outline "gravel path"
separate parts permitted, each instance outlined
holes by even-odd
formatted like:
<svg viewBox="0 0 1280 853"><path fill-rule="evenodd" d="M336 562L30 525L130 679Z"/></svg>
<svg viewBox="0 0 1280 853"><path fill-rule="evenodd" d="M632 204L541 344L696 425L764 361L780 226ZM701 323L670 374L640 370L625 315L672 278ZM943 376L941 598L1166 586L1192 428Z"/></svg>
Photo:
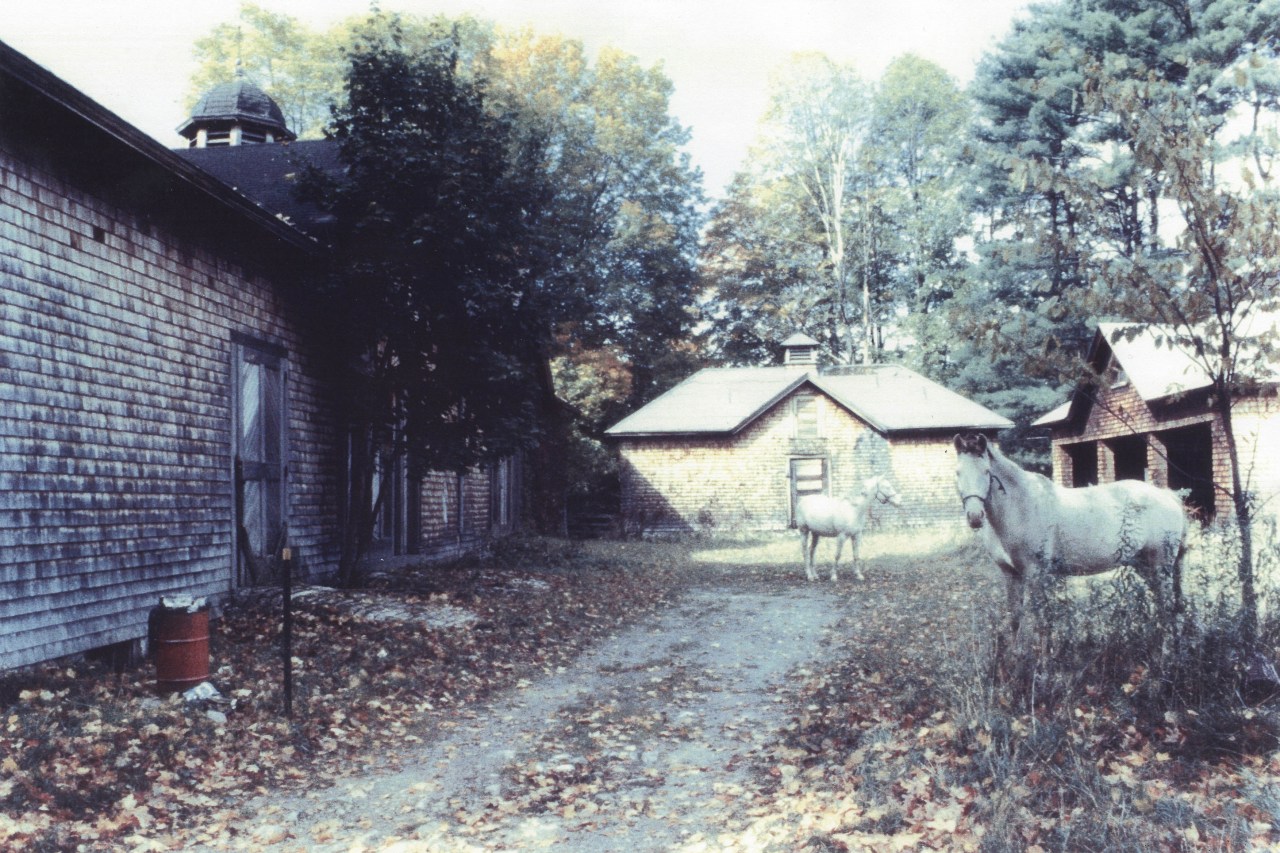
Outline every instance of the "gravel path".
<svg viewBox="0 0 1280 853"><path fill-rule="evenodd" d="M306 795L262 797L243 807L236 849L454 851L560 848L575 851L697 849L704 840L730 833L750 847L752 801L757 784L752 761L789 720L788 682L819 654L824 634L841 615L842 598L828 585L804 585L781 591L732 587L695 589L674 606L592 650L556 675L522 685L487 706L464 712L416 755L399 755L402 771L354 777Z"/></svg>

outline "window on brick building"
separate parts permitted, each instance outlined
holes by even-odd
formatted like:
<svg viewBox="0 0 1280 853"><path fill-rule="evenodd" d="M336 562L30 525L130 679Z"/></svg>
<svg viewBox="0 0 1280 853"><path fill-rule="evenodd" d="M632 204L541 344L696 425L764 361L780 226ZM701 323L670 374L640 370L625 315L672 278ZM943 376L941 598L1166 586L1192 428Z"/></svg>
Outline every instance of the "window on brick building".
<svg viewBox="0 0 1280 853"><path fill-rule="evenodd" d="M1065 446L1064 450L1071 463L1072 476L1069 485L1076 488L1095 485L1099 482L1098 469L1098 450L1096 442L1089 441Z"/></svg>
<svg viewBox="0 0 1280 853"><path fill-rule="evenodd" d="M801 395L793 398L794 434L795 438L818 438L821 434L817 398L813 395Z"/></svg>
<svg viewBox="0 0 1280 853"><path fill-rule="evenodd" d="M1111 439L1107 443L1114 456L1114 480L1147 480L1147 443L1145 437L1138 435Z"/></svg>

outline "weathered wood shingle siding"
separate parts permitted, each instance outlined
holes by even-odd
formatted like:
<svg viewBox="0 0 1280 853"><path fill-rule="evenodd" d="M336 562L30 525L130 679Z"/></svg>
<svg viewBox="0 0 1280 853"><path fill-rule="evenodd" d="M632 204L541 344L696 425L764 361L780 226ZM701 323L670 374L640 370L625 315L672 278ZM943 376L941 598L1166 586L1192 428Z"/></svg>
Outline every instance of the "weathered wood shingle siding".
<svg viewBox="0 0 1280 853"><path fill-rule="evenodd" d="M132 175L93 176L94 161L116 156L108 137L91 135L86 164L64 137L45 147L8 119L19 99L0 95L0 303L0 670L145 635L148 612L163 594L219 595L231 587L234 556L231 444L231 340L233 331L271 342L289 353L289 518L292 541L312 570L325 570L334 559L337 480L331 421L324 408L295 309L273 271L259 260L271 254L270 236L257 238L226 209L136 158L118 157ZM302 253L280 246L283 256L298 259ZM175 207L185 212L173 225Z"/></svg>
<svg viewBox="0 0 1280 853"><path fill-rule="evenodd" d="M476 550L494 533L491 523L491 480L488 468L479 468L469 471L461 477L453 472L429 472L423 477L421 510L422 556L431 559L443 559L457 557Z"/></svg>

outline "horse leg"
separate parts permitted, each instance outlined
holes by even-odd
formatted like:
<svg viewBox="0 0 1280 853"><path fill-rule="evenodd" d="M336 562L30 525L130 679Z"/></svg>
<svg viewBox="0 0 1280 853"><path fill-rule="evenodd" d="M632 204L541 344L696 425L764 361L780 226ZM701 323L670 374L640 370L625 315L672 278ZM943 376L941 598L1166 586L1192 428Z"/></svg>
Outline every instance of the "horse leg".
<svg viewBox="0 0 1280 853"><path fill-rule="evenodd" d="M1011 636L1016 636L1020 626L1024 604L1024 584L1021 577L1011 570L1007 569L1003 573L1005 582L1009 620L1009 629Z"/></svg>
<svg viewBox="0 0 1280 853"><path fill-rule="evenodd" d="M837 580L837 568L846 535L839 532L836 536L836 547L835 556L833 561L830 579L834 582Z"/></svg>
<svg viewBox="0 0 1280 853"><path fill-rule="evenodd" d="M850 556L852 566L856 579L860 581L864 581L865 577L860 565L859 558L860 535L856 533L850 535L850 547L851 551Z"/></svg>
<svg viewBox="0 0 1280 853"><path fill-rule="evenodd" d="M1182 542L1169 541L1148 550L1138 568L1151 593L1161 634L1161 658L1165 661L1175 660L1181 648L1182 616L1183 607L1181 583L1181 563L1183 555Z"/></svg>
<svg viewBox="0 0 1280 853"><path fill-rule="evenodd" d="M811 531L807 531L804 536L806 576L809 581L816 581L815 558L815 553L819 538L818 533Z"/></svg>
<svg viewBox="0 0 1280 853"><path fill-rule="evenodd" d="M801 546L802 562L805 568L806 576L808 573L808 532L802 527L798 527L798 531L801 537Z"/></svg>

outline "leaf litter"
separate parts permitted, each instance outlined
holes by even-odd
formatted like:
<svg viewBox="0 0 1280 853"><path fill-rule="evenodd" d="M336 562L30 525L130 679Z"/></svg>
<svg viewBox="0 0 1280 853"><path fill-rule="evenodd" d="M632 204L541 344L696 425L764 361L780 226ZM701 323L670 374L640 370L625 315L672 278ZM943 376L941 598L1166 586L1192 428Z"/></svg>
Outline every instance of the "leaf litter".
<svg viewBox="0 0 1280 853"><path fill-rule="evenodd" d="M1186 722L1137 720L1108 695L1081 702L1073 725L1054 733L1034 712L982 716L955 683L965 644L998 596L996 580L969 548L930 557L872 559L867 581L808 584L794 562L760 558L739 546L732 562L698 563L678 544L521 541L491 559L379 575L371 593L322 593L297 600L295 718L280 714L278 598L246 596L215 622L213 679L226 700L195 705L154 694L148 667L115 675L99 664L64 663L8 674L0 683L0 847L57 850L499 850L564 846L576 850L727 850L1088 849L1114 815L1143 824L1148 850L1259 849L1280 842L1280 762L1268 751L1253 748L1211 763L1180 753ZM1072 773L1092 779L1093 789L1070 783Z"/></svg>

